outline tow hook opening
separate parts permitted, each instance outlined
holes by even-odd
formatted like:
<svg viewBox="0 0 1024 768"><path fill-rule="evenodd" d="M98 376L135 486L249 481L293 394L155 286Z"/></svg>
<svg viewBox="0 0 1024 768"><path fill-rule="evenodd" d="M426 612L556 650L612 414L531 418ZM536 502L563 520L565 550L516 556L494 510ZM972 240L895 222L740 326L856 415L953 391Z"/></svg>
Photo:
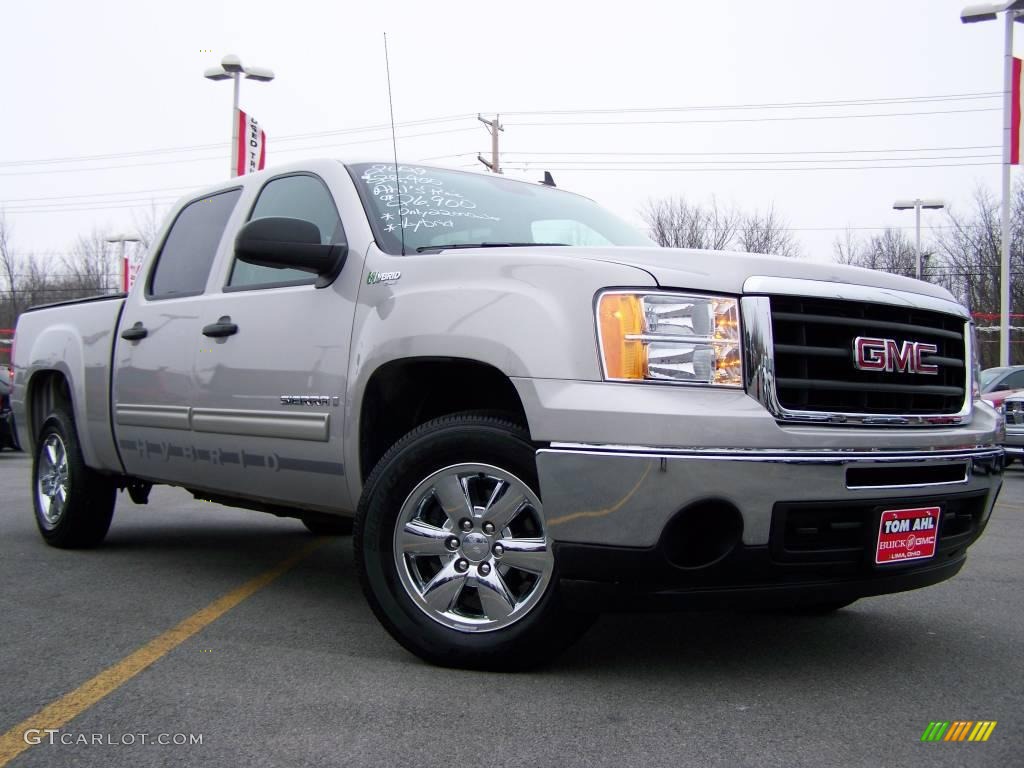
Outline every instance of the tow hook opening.
<svg viewBox="0 0 1024 768"><path fill-rule="evenodd" d="M678 568L697 569L710 566L728 556L741 541L743 529L742 515L734 505L720 500L704 500L684 508L675 515L664 529L661 540L661 549L670 563Z"/></svg>

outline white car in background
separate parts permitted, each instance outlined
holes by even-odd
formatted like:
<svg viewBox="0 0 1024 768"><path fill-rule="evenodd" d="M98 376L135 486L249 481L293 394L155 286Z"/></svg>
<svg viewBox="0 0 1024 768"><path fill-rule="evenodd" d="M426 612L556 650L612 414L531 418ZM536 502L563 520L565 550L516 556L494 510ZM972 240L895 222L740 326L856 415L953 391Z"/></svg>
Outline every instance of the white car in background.
<svg viewBox="0 0 1024 768"><path fill-rule="evenodd" d="M1015 461L1024 461L1024 391L1006 397L1002 406L1006 422L1006 435L1004 444L1006 466L1010 465Z"/></svg>

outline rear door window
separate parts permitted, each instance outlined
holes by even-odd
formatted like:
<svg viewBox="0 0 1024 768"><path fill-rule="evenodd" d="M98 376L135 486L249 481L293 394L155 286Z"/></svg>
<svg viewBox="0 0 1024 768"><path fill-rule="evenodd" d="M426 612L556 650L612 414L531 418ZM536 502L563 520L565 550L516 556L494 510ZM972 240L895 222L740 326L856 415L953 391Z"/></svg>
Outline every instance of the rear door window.
<svg viewBox="0 0 1024 768"><path fill-rule="evenodd" d="M204 290L211 267L227 223L241 194L241 189L232 189L197 200L187 205L178 215L163 244L152 275L147 296L154 299L169 298L202 294Z"/></svg>

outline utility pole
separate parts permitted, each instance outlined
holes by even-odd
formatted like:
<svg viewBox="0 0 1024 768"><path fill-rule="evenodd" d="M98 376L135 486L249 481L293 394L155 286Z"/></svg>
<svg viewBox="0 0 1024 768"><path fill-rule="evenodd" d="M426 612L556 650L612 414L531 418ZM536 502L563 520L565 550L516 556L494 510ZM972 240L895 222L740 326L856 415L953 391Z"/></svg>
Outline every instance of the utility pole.
<svg viewBox="0 0 1024 768"><path fill-rule="evenodd" d="M489 162L481 155L478 154L478 160L492 172L496 174L501 174L499 156L499 132L503 132L504 128L500 123L499 117L496 113L494 121L487 120L478 114L478 120L486 126L491 136L492 147L491 154L491 161Z"/></svg>

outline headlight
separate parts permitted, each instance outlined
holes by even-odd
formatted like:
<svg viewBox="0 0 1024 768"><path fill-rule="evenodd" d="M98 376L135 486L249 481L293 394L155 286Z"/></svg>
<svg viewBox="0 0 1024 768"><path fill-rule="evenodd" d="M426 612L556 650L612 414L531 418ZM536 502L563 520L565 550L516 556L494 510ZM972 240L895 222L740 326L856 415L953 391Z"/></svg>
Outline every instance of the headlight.
<svg viewBox="0 0 1024 768"><path fill-rule="evenodd" d="M738 299L730 297L686 295L663 292L647 293L608 292L600 295L597 304L597 325L604 375L607 380L711 385L733 387L742 387L742 373L739 310Z"/></svg>

